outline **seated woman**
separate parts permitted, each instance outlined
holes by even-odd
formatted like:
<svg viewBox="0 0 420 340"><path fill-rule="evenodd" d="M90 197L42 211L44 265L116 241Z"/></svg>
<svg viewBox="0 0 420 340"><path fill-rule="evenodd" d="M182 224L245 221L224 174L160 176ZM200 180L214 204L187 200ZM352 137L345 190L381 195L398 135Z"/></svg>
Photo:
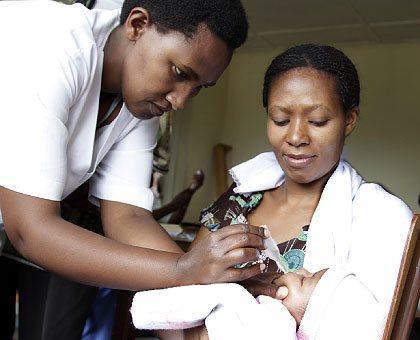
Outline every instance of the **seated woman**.
<svg viewBox="0 0 420 340"><path fill-rule="evenodd" d="M312 294L300 294L289 287L288 295L283 301L287 308L292 301L300 299L305 311L297 333L299 339L381 339L392 298L405 241L413 214L403 202L375 183L366 183L346 161L340 160L345 140L355 128L359 115L359 78L355 67L348 57L333 47L307 44L291 48L274 59L265 74L263 94L263 104L267 112L267 135L274 152L264 153L231 169L234 183L214 204L202 212L201 220L203 224L192 246L213 230L236 224L267 225L278 246L282 266L292 272L303 267L311 273L328 268ZM262 252L259 261L265 264L265 271L279 272L278 264ZM287 280L281 277L271 283L288 286Z"/></svg>

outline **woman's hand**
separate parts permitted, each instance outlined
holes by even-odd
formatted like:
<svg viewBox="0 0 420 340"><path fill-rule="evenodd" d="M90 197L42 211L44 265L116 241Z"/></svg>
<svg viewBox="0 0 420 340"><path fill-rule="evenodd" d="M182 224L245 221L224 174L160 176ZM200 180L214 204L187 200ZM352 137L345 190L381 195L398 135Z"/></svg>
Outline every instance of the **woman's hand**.
<svg viewBox="0 0 420 340"><path fill-rule="evenodd" d="M276 280L280 278L284 274L280 272L264 272L266 273L261 273L255 276L240 282L239 283L251 293L255 297L261 295L265 295L270 296L274 298L282 300L287 297L288 291L287 287L276 284Z"/></svg>
<svg viewBox="0 0 420 340"><path fill-rule="evenodd" d="M191 284L203 284L223 282L233 282L240 281L259 274L266 266L258 263L248 268L234 268L235 265L258 260L260 253L259 249L265 249L265 238L269 237L269 232L265 228L242 224L230 226L210 233L196 243L190 251L180 257L177 266L180 273L180 285Z"/></svg>

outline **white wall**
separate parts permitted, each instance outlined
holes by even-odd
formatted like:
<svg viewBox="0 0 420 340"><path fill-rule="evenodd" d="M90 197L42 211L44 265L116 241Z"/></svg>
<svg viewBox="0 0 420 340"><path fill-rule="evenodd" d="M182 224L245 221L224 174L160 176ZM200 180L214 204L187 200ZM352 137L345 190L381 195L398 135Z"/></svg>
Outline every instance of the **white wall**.
<svg viewBox="0 0 420 340"><path fill-rule="evenodd" d="M361 119L356 130L348 140L348 160L367 180L381 183L392 192L403 199L416 213L420 211L417 201L420 190L420 106L417 102L420 97L420 43L354 45L338 46L356 63L361 81ZM214 186L212 155L212 147L220 142L233 146L227 157L229 167L270 149L265 133L265 114L261 102L261 93L264 73L273 57L282 51L260 52L235 54L231 64L216 88L204 90L185 111L177 114L176 125L181 128L175 134L173 142L177 143L179 152L172 160L174 169L174 191L179 191L188 185L194 171L199 168L204 169L206 177L204 185L194 197L185 217L185 221L196 222L200 210L212 202L216 197Z"/></svg>
<svg viewBox="0 0 420 340"><path fill-rule="evenodd" d="M212 152L213 146L220 142L222 128L225 117L227 78L228 70L218 81L216 87L205 89L190 103L186 107L183 111L174 113L173 132L171 140L171 160L169 173L166 180L164 193L166 202L172 197L179 192L190 185L193 174L197 169L202 169L205 175L204 184L195 194L190 204L185 221L197 223L200 210L216 197L216 193L213 174Z"/></svg>
<svg viewBox="0 0 420 340"><path fill-rule="evenodd" d="M404 200L414 212L419 212L420 208L417 202L420 191L420 109L419 101L420 95L420 43L350 47L342 49L352 58L359 69L362 89L361 110L361 119L355 132L348 141L349 160L367 180L383 184L387 189Z"/></svg>

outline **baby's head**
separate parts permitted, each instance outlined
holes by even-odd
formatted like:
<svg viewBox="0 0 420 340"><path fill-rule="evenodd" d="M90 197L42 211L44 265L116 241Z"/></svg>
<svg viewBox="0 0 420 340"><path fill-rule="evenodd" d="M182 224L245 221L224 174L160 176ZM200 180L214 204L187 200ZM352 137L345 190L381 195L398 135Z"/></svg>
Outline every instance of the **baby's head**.
<svg viewBox="0 0 420 340"><path fill-rule="evenodd" d="M297 325L300 325L308 303L311 296L318 282L327 270L325 269L312 274L305 269L301 269L293 273L288 273L283 275L274 281L275 284L282 286L286 286L288 289L288 293L287 297L283 299L283 303L287 308L296 321Z"/></svg>

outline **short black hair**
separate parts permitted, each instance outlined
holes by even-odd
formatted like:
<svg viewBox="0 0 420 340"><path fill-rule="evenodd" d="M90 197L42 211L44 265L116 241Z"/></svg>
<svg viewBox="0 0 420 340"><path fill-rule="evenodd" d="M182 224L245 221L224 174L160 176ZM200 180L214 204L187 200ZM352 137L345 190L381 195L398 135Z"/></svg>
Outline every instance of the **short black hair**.
<svg viewBox="0 0 420 340"><path fill-rule="evenodd" d="M121 25L125 23L132 9L136 7L142 7L148 10L152 21L160 32L165 33L172 30L181 32L187 37L191 37L197 30L199 24L204 23L207 25L211 32L223 40L231 50L236 49L244 43L247 37L248 31L248 23L245 11L240 0L125 0L122 7L120 21Z"/></svg>
<svg viewBox="0 0 420 340"><path fill-rule="evenodd" d="M360 86L358 74L356 68L350 59L341 51L331 46L327 46L311 44L304 44L290 48L273 59L265 74L263 92L263 106L267 109L268 102L268 98L272 84L276 77L283 73L296 68L302 68L306 67L325 72L333 76L336 80L336 92L340 95L345 113L349 110L359 105L360 95Z"/></svg>

